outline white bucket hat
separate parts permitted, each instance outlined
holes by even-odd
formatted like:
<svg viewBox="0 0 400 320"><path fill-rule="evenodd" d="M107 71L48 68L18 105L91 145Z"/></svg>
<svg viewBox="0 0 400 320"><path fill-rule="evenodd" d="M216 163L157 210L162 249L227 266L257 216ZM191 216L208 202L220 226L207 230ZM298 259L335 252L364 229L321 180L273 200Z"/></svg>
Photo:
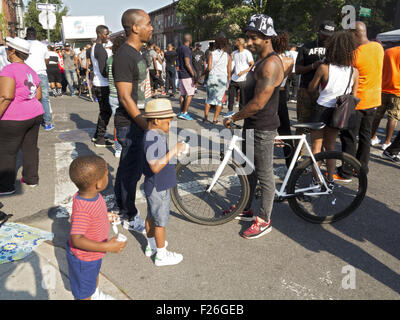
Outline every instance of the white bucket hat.
<svg viewBox="0 0 400 320"><path fill-rule="evenodd" d="M13 38L9 37L7 37L6 40L6 44L7 46L23 53L28 54L30 53L30 48L31 44L28 41L18 37Z"/></svg>

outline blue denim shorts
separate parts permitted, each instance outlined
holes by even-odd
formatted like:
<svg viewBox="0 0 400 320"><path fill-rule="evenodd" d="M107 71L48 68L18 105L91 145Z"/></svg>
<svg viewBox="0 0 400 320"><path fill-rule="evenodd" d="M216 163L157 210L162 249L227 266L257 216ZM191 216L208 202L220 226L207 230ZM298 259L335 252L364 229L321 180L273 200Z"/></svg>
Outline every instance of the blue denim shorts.
<svg viewBox="0 0 400 320"><path fill-rule="evenodd" d="M73 295L75 299L80 300L85 299L91 297L95 293L97 285L97 279L100 272L102 262L102 258L98 260L89 262L78 259L72 252L67 242L66 250L66 254L68 263L68 267L71 289Z"/></svg>
<svg viewBox="0 0 400 320"><path fill-rule="evenodd" d="M147 204L147 219L153 218L155 223L157 227L165 227L168 225L170 212L170 189L158 192L155 187L154 188L150 196L146 196Z"/></svg>

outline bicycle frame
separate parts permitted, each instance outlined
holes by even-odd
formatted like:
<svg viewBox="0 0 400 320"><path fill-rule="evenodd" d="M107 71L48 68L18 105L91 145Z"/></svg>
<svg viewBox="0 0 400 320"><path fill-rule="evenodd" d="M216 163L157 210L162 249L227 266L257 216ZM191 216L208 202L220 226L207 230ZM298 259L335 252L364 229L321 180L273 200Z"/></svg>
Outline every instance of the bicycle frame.
<svg viewBox="0 0 400 320"><path fill-rule="evenodd" d="M329 188L321 172L310 147L307 142L306 135L296 135L292 136L277 136L274 140L299 140L299 142L292 160L280 190L274 190L277 197L281 199L285 199L298 195L318 196L330 194L332 192ZM322 192L316 192L315 190L321 189L320 186L314 186L295 190L295 194L287 194L286 187L298 158L304 144L312 160L314 168L319 179L324 186L326 191ZM250 159L248 159L236 144L239 141L243 141L243 139L236 135L234 135L228 146L228 149L221 164L218 168L210 185L206 191L210 193L217 182L231 157L234 150L238 153L241 158L250 166L252 170L255 170L255 166Z"/></svg>

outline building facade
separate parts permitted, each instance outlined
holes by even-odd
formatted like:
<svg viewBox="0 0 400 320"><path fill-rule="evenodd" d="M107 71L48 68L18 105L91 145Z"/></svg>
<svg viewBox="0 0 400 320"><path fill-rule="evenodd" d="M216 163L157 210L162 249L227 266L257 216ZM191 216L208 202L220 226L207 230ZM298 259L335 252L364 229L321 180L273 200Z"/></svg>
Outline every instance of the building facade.
<svg viewBox="0 0 400 320"><path fill-rule="evenodd" d="M182 42L184 32L185 28L177 14L177 7L178 1L176 1L171 4L156 10L149 13L152 22L153 28L153 42L162 49L166 49L167 44L171 43L177 48Z"/></svg>
<svg viewBox="0 0 400 320"><path fill-rule="evenodd" d="M15 36L24 37L25 30L24 23L24 5L22 0L0 0L0 38L3 39L8 36Z"/></svg>

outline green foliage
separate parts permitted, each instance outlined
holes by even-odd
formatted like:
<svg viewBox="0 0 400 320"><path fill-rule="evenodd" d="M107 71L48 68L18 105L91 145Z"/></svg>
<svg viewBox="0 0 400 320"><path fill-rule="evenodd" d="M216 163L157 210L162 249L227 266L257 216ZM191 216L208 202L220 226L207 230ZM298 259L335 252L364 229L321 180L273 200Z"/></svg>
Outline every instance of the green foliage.
<svg viewBox="0 0 400 320"><path fill-rule="evenodd" d="M316 38L319 25L324 20L331 20L335 22L340 30L342 18L341 11L344 4L350 4L359 7L359 0L274 0L180 0L178 6L178 13L182 18L183 23L192 34L195 41L199 41L213 39L221 30L231 39L244 35L242 31L251 15L257 13L264 13L273 17L276 30L287 30L291 36L291 41L299 44ZM396 4L398 0L362 0L362 6L373 9L371 18L358 18L367 24L369 37L374 39L378 33L391 30L394 26Z"/></svg>
<svg viewBox="0 0 400 320"><path fill-rule="evenodd" d="M47 39L47 30L43 29L42 25L40 23L38 17L41 11L36 10L36 3L43 3L43 0L30 0L27 6L27 10L25 14L25 23L26 27L33 27L37 30L38 40L43 40ZM57 42L61 41L61 30L62 16L66 16L68 12L68 8L63 6L63 2L60 0L49 0L49 4L58 4L58 10L55 14L57 18L56 26L54 30L50 30L50 34L51 42Z"/></svg>
<svg viewBox="0 0 400 320"><path fill-rule="evenodd" d="M0 39L4 41L7 35L7 24L3 13L1 11L0 13L0 28L2 32L1 31L1 35L2 39Z"/></svg>

